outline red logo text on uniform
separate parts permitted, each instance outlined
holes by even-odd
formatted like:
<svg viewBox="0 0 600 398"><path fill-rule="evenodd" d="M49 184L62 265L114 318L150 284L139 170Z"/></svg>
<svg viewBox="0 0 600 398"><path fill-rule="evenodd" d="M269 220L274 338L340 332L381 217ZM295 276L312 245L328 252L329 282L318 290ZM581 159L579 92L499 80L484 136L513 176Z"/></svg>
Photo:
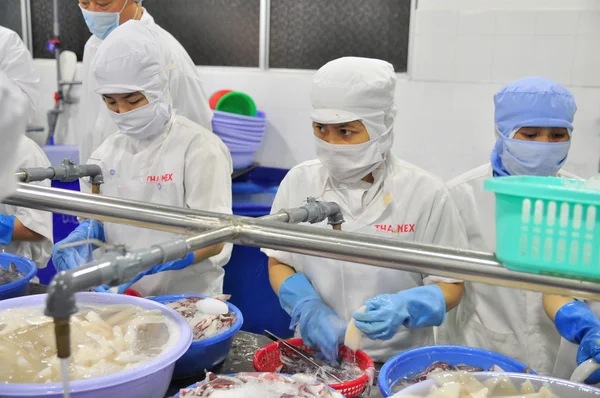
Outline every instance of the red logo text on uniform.
<svg viewBox="0 0 600 398"><path fill-rule="evenodd" d="M156 183L163 182L161 183L173 181L173 173L169 173L169 174L158 175L152 176L147 176L146 181L147 182L154 182Z"/></svg>
<svg viewBox="0 0 600 398"><path fill-rule="evenodd" d="M395 225L387 224L377 224L373 226L375 226L376 230L380 231L384 231L392 233L414 233L416 224L399 224Z"/></svg>

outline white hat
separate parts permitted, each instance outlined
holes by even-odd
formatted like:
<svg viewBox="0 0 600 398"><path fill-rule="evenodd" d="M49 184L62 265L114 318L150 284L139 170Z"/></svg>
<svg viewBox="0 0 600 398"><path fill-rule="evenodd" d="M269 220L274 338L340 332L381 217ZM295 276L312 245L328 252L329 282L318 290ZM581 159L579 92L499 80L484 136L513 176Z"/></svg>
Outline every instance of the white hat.
<svg viewBox="0 0 600 398"><path fill-rule="evenodd" d="M93 70L98 86L96 93L101 94L119 94L140 91L151 101L158 99L166 104L171 105L170 97L168 89L168 76L166 71L164 58L160 50L153 32L142 22L134 20L130 20L118 27L102 42L94 59Z"/></svg>
<svg viewBox="0 0 600 398"><path fill-rule="evenodd" d="M391 147L393 139L391 132L397 108L394 101L397 79L393 66L385 61L374 59L354 57L344 57L330 62L319 69L313 78L311 93L312 110L311 117L314 122L326 124L338 124L358 120L362 121L366 127L371 139L379 139L382 153L386 153Z"/></svg>

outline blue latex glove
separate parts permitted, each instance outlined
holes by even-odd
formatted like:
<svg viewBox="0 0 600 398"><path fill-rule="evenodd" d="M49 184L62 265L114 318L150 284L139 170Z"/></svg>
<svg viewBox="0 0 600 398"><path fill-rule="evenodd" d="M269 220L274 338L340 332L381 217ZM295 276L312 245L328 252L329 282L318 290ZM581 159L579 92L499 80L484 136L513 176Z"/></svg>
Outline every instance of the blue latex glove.
<svg viewBox="0 0 600 398"><path fill-rule="evenodd" d="M279 300L282 307L292 318L290 329L294 329L299 323L301 337L307 346L322 353L325 360L333 366L338 366L338 356L339 348L343 341L347 325L335 312L322 301L304 274L297 273L284 280L279 289Z"/></svg>
<svg viewBox="0 0 600 398"><path fill-rule="evenodd" d="M396 334L401 326L409 328L436 326L441 325L445 317L446 307L445 299L441 288L435 284L408 289L395 294L383 294L370 299L365 304L367 310L363 313L358 312L353 314L356 327L360 330L370 339L389 340Z"/></svg>
<svg viewBox="0 0 600 398"><path fill-rule="evenodd" d="M194 253L189 253L185 258L178 260L173 261L162 265L155 266L148 270L139 274L128 282L119 286L117 292L118 294L122 294L134 284L145 276L154 274L159 273L165 271L171 271L180 270L185 268L194 263ZM100 292L105 292L110 293L109 286L104 285L94 288L95 291Z"/></svg>
<svg viewBox="0 0 600 398"><path fill-rule="evenodd" d="M62 245L75 242L91 239L105 240L104 231L102 224L95 220L85 220L65 239L55 244L52 255L52 261L58 272L74 268L93 261L92 253L95 248L91 243L63 249L59 249Z"/></svg>
<svg viewBox="0 0 600 398"><path fill-rule="evenodd" d="M560 308L555 317L555 325L559 333L567 340L579 346L576 360L578 365L592 357L596 362L600 362L600 321L593 311L583 302L575 301L566 304ZM595 384L600 383L600 371L595 371L586 381L586 383Z"/></svg>
<svg viewBox="0 0 600 398"><path fill-rule="evenodd" d="M15 216L11 216L0 214L0 244L5 245L9 245L12 241L13 234L15 221Z"/></svg>

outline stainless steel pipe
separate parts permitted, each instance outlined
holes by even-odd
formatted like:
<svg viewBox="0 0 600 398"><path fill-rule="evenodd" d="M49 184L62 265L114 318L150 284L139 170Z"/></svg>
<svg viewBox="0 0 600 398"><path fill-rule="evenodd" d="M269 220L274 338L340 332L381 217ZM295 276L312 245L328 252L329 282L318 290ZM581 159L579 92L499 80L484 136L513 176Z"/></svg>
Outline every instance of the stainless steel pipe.
<svg viewBox="0 0 600 398"><path fill-rule="evenodd" d="M21 183L13 194L1 201L6 204L66 214L84 218L92 218L103 221L128 224L140 227L182 234L191 234L216 228L229 221L233 216L224 215L196 210L172 207L111 197L88 194Z"/></svg>
<svg viewBox="0 0 600 398"><path fill-rule="evenodd" d="M498 262L493 254L445 248L399 241L395 239L378 237L282 223L278 216L264 219L255 219L152 204L20 184L16 193L4 200L4 203L102 220L179 233L191 234L197 231L211 230L220 227L233 226L236 232L228 241L239 244L276 249L328 258L364 263L387 268L437 275L471 281L590 299L600 300L600 284L556 277L517 272L506 269Z"/></svg>
<svg viewBox="0 0 600 398"><path fill-rule="evenodd" d="M512 271L502 266L493 254L466 250L446 248L360 234L354 234L321 229L316 233L309 228L285 224L278 224L273 226L261 225L244 226L234 242L242 245L262 247L346 261L357 262L393 269L508 287L596 300L600 299L600 284L550 276Z"/></svg>

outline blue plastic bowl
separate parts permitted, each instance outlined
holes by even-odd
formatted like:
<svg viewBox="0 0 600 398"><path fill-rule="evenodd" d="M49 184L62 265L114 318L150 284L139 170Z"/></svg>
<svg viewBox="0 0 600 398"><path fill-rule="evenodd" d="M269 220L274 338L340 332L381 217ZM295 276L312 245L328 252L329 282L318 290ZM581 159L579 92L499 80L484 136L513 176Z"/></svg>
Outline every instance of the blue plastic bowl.
<svg viewBox="0 0 600 398"><path fill-rule="evenodd" d="M232 159L233 167L234 170L238 170L243 169L250 166L254 162L255 154L254 152L247 153L231 151L231 155Z"/></svg>
<svg viewBox="0 0 600 398"><path fill-rule="evenodd" d="M29 281L34 277L37 271L37 267L34 262L29 259L8 253L0 253L0 266L6 269L9 269L11 263L14 263L19 272L25 275L24 277L16 281L0 286L0 300L23 296L26 292Z"/></svg>
<svg viewBox="0 0 600 398"><path fill-rule="evenodd" d="M246 116L224 112L219 111L215 110L214 113L213 120L217 120L215 121L225 123L232 125L244 126L247 125L264 125L266 122L266 114L261 111L257 111L256 116Z"/></svg>
<svg viewBox="0 0 600 398"><path fill-rule="evenodd" d="M205 381L200 381L189 386L186 388L193 388L203 383ZM285 376L292 376L292 375L284 373L279 373L280 375ZM227 374L226 376L232 377L236 376L236 374ZM327 386L330 391L334 392L336 391L332 388L328 386ZM177 394L172 397L174 398L179 397L180 395L178 392ZM250 372L253 373L258 373L256 372ZM345 398L345 396L341 396L343 397ZM247 373L249 372L244 372Z"/></svg>
<svg viewBox="0 0 600 398"><path fill-rule="evenodd" d="M449 363L452 365L465 364L482 368L486 370L490 369L493 365L497 365L502 368L505 372L522 373L527 369L527 366L509 357L490 351L477 348L460 346L429 346L405 351L391 358L385 363L380 372L378 378L378 387L384 397L388 397L393 395L391 388L397 382L401 379L407 376L411 376L420 372L429 367L432 363L440 361ZM537 374L532 371L531 374Z"/></svg>
<svg viewBox="0 0 600 398"><path fill-rule="evenodd" d="M201 374L212 369L225 360L230 350L234 336L240 329L243 323L243 316L240 310L232 304L227 302L230 311L235 313L237 320L231 328L225 332L204 340L197 341L193 341L187 352L176 362L173 377L178 379L190 377ZM208 297L204 296L191 294L183 294L181 295L168 295L164 296L148 297L148 299L164 304L186 298L191 297Z"/></svg>
<svg viewBox="0 0 600 398"><path fill-rule="evenodd" d="M251 142L259 143L262 142L264 135L264 130L258 133L248 132L244 130L240 130L214 126L212 131L217 135L222 138L233 140L240 143Z"/></svg>

